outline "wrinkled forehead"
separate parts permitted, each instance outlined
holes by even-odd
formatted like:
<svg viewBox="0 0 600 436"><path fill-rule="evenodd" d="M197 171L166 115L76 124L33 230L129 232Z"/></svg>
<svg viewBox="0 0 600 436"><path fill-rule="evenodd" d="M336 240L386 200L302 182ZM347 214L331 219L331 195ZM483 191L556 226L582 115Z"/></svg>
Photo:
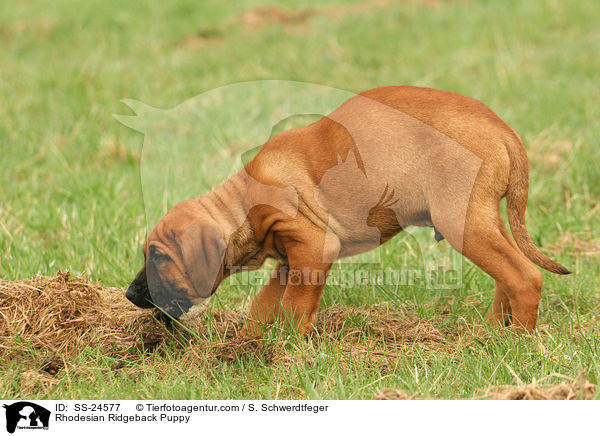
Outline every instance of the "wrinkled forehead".
<svg viewBox="0 0 600 436"><path fill-rule="evenodd" d="M150 232L146 240L144 248L144 253L147 258L150 244L155 244L165 248L169 246L174 242L184 239L188 236L189 230L195 228L203 229L216 227L212 222L209 215L201 214L193 214L180 204L169 211L156 225Z"/></svg>

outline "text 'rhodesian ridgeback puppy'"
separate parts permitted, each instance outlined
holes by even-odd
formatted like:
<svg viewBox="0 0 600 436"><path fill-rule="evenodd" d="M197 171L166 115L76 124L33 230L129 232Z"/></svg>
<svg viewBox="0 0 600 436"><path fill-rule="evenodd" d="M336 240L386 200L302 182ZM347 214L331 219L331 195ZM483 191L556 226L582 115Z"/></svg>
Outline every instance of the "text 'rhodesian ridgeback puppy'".
<svg viewBox="0 0 600 436"><path fill-rule="evenodd" d="M350 98L332 113L307 127L285 131L271 138L241 171L205 196L181 202L168 212L151 232L144 247L145 265L127 290L127 298L142 308L157 307L176 319L193 305L212 295L225 277L244 268L258 269L267 257L278 259L276 270L252 302L248 332L259 333L259 324L272 322L278 317L291 319L302 334L313 328L325 282L332 263L338 259L371 250L411 225L435 227L436 239L444 239L496 280L493 316L501 324L510 319L517 329L535 329L543 275L530 261L556 274L570 274L566 268L545 256L532 242L525 225L525 212L528 195L528 162L524 145L516 132L481 102L450 92L414 87L380 87ZM500 212L500 200L506 196L508 217L514 240L508 232Z"/></svg>

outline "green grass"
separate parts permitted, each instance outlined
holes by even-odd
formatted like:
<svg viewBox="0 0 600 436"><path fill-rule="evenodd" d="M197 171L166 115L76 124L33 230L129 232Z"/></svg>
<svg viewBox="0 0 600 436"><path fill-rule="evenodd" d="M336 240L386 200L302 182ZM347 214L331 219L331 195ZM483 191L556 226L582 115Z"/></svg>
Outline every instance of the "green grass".
<svg viewBox="0 0 600 436"><path fill-rule="evenodd" d="M600 3L585 1L454 1L434 3L414 0L381 6L334 0L320 3L304 21L249 26L240 15L264 4L257 1L237 1L235 9L220 1L192 2L82 2L52 1L6 3L0 12L0 278L11 280L68 269L109 286L125 287L141 265L146 223L139 163L144 136L118 123L111 114L128 114L121 99L135 99L160 108L170 108L201 93L224 85L246 80L281 79L315 83L355 92L388 84L413 84L455 91L482 100L520 133L529 151L531 175L528 227L535 242L576 273L564 278L544 272L544 294L540 311L541 330L534 339L487 332L487 339L454 344L449 351L415 346L383 361L364 356L344 363L343 341L326 335L308 340L291 338L283 346L294 359L289 363L252 358L216 362L205 349L195 361L184 347L165 342L156 353L144 353L118 365L97 349L83 350L77 362L81 376L59 373L60 383L51 390L34 389L26 394L43 398L260 398L292 398L370 398L382 387L393 387L427 398L470 398L491 386L541 381L552 384L561 380L552 374L575 377L584 371L593 382L598 376L600 342L597 317L600 312L600 146L599 30ZM492 302L492 280L477 268L466 262L461 289L434 292L418 285L389 290L371 286L327 287L322 307L335 305L365 307L386 301L427 321L442 332L464 332L483 318ZM212 144L223 148L223 156L234 156L253 147L258 133L245 134L224 117L215 128L215 137L205 143L207 155ZM214 309L229 311L245 308L259 286L245 287L225 284L210 304ZM23 396L18 375L29 368L18 362L0 364L0 398ZM382 263L391 268L400 265L407 248L406 239L400 236L384 246ZM226 169L206 164L205 186L227 177ZM303 2L287 0L277 4L285 10L299 10ZM382 349L389 345L367 332L365 337ZM369 319L354 320L356 329L365 328Z"/></svg>

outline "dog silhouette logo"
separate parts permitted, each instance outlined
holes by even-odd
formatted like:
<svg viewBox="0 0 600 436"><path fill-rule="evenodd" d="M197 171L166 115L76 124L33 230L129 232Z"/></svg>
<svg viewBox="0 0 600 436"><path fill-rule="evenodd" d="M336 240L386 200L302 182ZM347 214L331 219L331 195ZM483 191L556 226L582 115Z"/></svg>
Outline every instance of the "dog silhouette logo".
<svg viewBox="0 0 600 436"><path fill-rule="evenodd" d="M4 405L6 416L6 428L9 433L14 433L16 429L48 429L51 412L43 407L34 403L22 401L23 402L17 402L10 405Z"/></svg>

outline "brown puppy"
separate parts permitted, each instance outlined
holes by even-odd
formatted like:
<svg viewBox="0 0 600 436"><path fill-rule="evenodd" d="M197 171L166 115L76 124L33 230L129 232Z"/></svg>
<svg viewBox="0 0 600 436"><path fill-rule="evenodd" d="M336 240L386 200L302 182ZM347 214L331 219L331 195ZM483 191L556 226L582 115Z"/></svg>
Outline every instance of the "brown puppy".
<svg viewBox="0 0 600 436"><path fill-rule="evenodd" d="M493 316L503 324L509 315L517 328L535 329L543 276L530 262L557 274L569 274L567 269L545 256L532 242L525 226L525 211L528 194L528 163L524 147L518 134L481 102L454 93L417 87L382 87L354 96L325 118L304 128L290 130L273 137L244 169L207 195L177 204L152 230L144 248L146 263L127 291L127 297L140 307L157 306L176 318L215 291L222 280L242 267L258 268L268 256L279 260L272 277L256 296L251 307L249 330L256 334L259 323L268 323L285 314L305 334L313 326L327 275L334 260L376 248L409 225L435 227L437 240L446 238L452 246L494 278L496 282ZM505 197L514 241L509 234L500 213L500 200Z"/></svg>

